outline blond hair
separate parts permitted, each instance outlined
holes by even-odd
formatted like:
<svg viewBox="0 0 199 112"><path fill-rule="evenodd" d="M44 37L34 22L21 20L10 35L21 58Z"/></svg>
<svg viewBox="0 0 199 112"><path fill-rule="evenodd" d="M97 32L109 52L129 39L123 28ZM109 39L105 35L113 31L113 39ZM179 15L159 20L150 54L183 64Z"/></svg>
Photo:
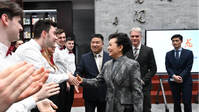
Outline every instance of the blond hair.
<svg viewBox="0 0 199 112"><path fill-rule="evenodd" d="M52 54L47 50L49 49L45 48L42 50L42 54L43 56L47 61L52 68L56 71L56 69L59 70L57 66L55 64L53 65L50 60L50 56L52 56Z"/></svg>

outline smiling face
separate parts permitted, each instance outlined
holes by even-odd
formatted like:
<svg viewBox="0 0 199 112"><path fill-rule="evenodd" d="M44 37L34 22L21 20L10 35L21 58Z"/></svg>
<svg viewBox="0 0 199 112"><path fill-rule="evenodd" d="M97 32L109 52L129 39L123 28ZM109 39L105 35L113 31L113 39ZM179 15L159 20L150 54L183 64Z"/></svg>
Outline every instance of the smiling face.
<svg viewBox="0 0 199 112"><path fill-rule="evenodd" d="M51 47L52 49L55 45L55 41L56 43L57 37L55 32L55 30L56 32L55 27L51 26L49 32L47 34L46 43L46 47Z"/></svg>
<svg viewBox="0 0 199 112"><path fill-rule="evenodd" d="M96 54L98 54L102 51L104 44L101 38L95 37L93 39L92 37L91 44L91 50Z"/></svg>
<svg viewBox="0 0 199 112"><path fill-rule="evenodd" d="M110 39L108 47L109 55L110 56L116 59L123 55L122 52L122 47L123 49L122 45L118 46L116 42L117 40L117 38L113 38L111 39Z"/></svg>
<svg viewBox="0 0 199 112"><path fill-rule="evenodd" d="M14 16L12 20L11 20L7 18L9 22L8 23L9 27L8 31L9 35L8 38L9 38L11 42L16 41L21 37L19 37L20 35L20 31L24 30L23 29L21 25L21 17L17 16Z"/></svg>
<svg viewBox="0 0 199 112"><path fill-rule="evenodd" d="M134 47L138 47L140 44L140 42L142 37L140 33L141 32L135 31L131 31L130 35L130 39Z"/></svg>
<svg viewBox="0 0 199 112"><path fill-rule="evenodd" d="M58 38L56 41L57 44L61 47L63 47L66 41L66 38L65 33L60 33L62 34L57 34L57 38Z"/></svg>

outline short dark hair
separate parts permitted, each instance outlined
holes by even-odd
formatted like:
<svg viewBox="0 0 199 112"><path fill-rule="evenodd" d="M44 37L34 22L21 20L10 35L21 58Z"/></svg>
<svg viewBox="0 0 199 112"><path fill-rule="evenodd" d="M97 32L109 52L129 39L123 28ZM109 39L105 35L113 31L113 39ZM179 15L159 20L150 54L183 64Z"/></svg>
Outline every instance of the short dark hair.
<svg viewBox="0 0 199 112"><path fill-rule="evenodd" d="M23 17L23 13L24 14L22 9L19 5L19 4L12 2L8 0L4 1L0 1L0 16L4 15L2 14L7 14L10 19L12 20L14 16L18 16Z"/></svg>
<svg viewBox="0 0 199 112"><path fill-rule="evenodd" d="M23 41L24 42L21 38L14 42L15 46L16 45L18 41Z"/></svg>
<svg viewBox="0 0 199 112"><path fill-rule="evenodd" d="M56 35L59 34L65 33L66 32L62 29L56 29Z"/></svg>
<svg viewBox="0 0 199 112"><path fill-rule="evenodd" d="M183 36L179 34L176 34L172 36L171 39L172 40L174 38L179 38L182 42L183 40Z"/></svg>
<svg viewBox="0 0 199 112"><path fill-rule="evenodd" d="M100 34L95 34L91 36L91 40L95 37L101 38L102 42L104 41L104 37Z"/></svg>
<svg viewBox="0 0 199 112"><path fill-rule="evenodd" d="M74 38L72 37L67 37L66 39L66 43L68 41L74 41Z"/></svg>
<svg viewBox="0 0 199 112"><path fill-rule="evenodd" d="M123 49L122 50L124 56L128 51L132 49L132 43L127 34L125 33L114 33L109 36L109 41L114 38L118 39L117 40L116 42L117 46L123 45Z"/></svg>
<svg viewBox="0 0 199 112"><path fill-rule="evenodd" d="M51 26L56 27L56 23L50 20L38 20L35 24L33 30L34 28L34 38L38 38L36 39L40 38L42 31L45 30L46 32L50 32L49 31L51 27Z"/></svg>

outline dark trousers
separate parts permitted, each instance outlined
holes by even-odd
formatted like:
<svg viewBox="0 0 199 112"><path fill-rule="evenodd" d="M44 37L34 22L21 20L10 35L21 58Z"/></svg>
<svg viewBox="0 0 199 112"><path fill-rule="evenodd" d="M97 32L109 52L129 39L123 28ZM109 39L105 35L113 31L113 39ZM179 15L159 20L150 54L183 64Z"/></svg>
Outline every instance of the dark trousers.
<svg viewBox="0 0 199 112"><path fill-rule="evenodd" d="M170 86L171 90L174 103L174 112L182 112L181 107L181 98L182 96L182 101L184 105L184 112L192 112L191 100L192 94L192 84L177 84L179 83L171 84L170 82Z"/></svg>
<svg viewBox="0 0 199 112"><path fill-rule="evenodd" d="M143 112L151 112L151 91L149 90L147 91L143 91L144 100L143 101Z"/></svg>
<svg viewBox="0 0 199 112"><path fill-rule="evenodd" d="M106 106L106 102L94 101L85 100L85 112L95 112L95 108L97 107L97 112L105 112Z"/></svg>
<svg viewBox="0 0 199 112"><path fill-rule="evenodd" d="M69 86L71 87L70 90L70 109L69 109L71 112L71 108L73 104L74 98L74 86L73 85Z"/></svg>
<svg viewBox="0 0 199 112"><path fill-rule="evenodd" d="M66 87L66 81L62 82L60 85L59 83L60 87L60 92L58 96L58 110L55 111L58 112L66 112L64 111L64 107L66 104L65 105L66 100L65 102L66 98L66 89L67 85Z"/></svg>
<svg viewBox="0 0 199 112"><path fill-rule="evenodd" d="M66 95L65 100L65 104L63 108L63 111L61 112L71 112L71 108L73 104L74 98L74 86L72 85L70 85L70 91L66 91L66 93L65 97Z"/></svg>

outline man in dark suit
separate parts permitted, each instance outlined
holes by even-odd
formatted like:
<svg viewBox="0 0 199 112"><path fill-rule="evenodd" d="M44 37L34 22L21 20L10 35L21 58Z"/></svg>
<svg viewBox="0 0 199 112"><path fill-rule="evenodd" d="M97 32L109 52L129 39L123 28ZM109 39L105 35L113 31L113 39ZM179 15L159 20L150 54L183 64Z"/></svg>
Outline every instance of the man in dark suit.
<svg viewBox="0 0 199 112"><path fill-rule="evenodd" d="M82 56L79 64L75 72L75 74L77 74L82 77L89 78L95 78L99 73L103 67L104 63L109 60L112 59L107 52L103 51L103 47L104 45L103 41L104 39L102 35L100 34L94 34L91 38L91 49L92 51L83 55ZM84 88L83 91L83 97L85 101L85 108L86 112L95 112L95 108L97 107L97 112L105 112L106 104L105 98L106 94L106 84L103 84L103 85L97 88Z"/></svg>
<svg viewBox="0 0 199 112"><path fill-rule="evenodd" d="M193 83L191 75L191 71L193 63L193 55L192 51L188 50L182 48L181 45L183 41L183 37L180 35L178 34L171 36L172 44L174 46L174 50L167 52L166 57L165 64L167 72L169 76L169 78L168 80L172 94L173 99L174 103L174 112L182 112L181 109L181 93L184 106L184 112L192 112L191 102L192 90L192 85Z"/></svg>
<svg viewBox="0 0 199 112"><path fill-rule="evenodd" d="M140 41L142 37L141 32L141 28L137 27L135 27L131 29L130 34L130 38L133 45L131 50L126 54L128 58L130 58L136 60L140 65L141 78L143 87L143 93L144 97L143 106L143 112L151 112L151 91L153 87L152 84L151 80L157 71L156 63L155 58L153 53L153 49L144 45L142 45Z"/></svg>

